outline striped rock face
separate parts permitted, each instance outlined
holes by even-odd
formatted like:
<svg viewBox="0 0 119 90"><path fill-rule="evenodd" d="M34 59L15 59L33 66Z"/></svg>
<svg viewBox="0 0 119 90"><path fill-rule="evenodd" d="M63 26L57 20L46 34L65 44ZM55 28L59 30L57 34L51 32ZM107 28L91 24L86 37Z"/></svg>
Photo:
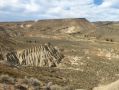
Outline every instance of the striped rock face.
<svg viewBox="0 0 119 90"><path fill-rule="evenodd" d="M7 61L11 63L13 65L21 65L32 66L47 67L54 67L58 65L63 58L64 56L62 55L60 51L55 48L50 44L44 44L46 45L41 45L38 47L34 47L22 50L21 51L11 52L6 55L7 59Z"/></svg>
<svg viewBox="0 0 119 90"><path fill-rule="evenodd" d="M10 50L10 48L0 44L0 62L4 61L2 60L7 60L6 54L7 56L7 54Z"/></svg>

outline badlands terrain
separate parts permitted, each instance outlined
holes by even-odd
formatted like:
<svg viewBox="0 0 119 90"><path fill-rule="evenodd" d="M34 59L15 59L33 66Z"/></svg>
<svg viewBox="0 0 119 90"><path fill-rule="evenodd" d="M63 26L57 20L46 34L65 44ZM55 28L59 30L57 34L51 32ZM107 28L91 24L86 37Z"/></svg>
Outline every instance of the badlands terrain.
<svg viewBox="0 0 119 90"><path fill-rule="evenodd" d="M119 32L119 22L113 22L109 21L101 22L91 22L83 18L77 18L73 19L54 19L34 21L14 22L0 22L0 90L119 90Z"/></svg>

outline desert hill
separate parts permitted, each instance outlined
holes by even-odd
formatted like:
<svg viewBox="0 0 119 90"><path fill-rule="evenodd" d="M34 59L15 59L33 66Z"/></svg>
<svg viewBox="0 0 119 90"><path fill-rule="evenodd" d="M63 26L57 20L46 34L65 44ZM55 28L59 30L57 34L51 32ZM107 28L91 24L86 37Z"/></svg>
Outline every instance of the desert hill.
<svg viewBox="0 0 119 90"><path fill-rule="evenodd" d="M39 79L44 85L49 82L51 82L61 87L71 87L71 90L82 89L90 90L95 87L97 87L101 85L106 85L118 80L119 78L119 50L118 35L119 23L117 22L90 22L87 20L83 18L78 18L74 19L62 19L40 20L36 21L14 22L8 22L0 23L0 57L1 61L7 60L8 61L12 63L12 66L10 63L6 65L5 63L1 63L1 68L0 74L7 74L11 76L13 75L15 79L16 78L23 78L25 75L29 77L33 77ZM21 72L19 77L19 72L17 72L17 68ZM51 46L46 44L44 43L51 43ZM21 60L22 62L23 63L19 64ZM6 57L8 58L3 58ZM12 71L13 68L13 73Z"/></svg>
<svg viewBox="0 0 119 90"><path fill-rule="evenodd" d="M6 34L12 37L24 36L25 37L36 37L57 38L55 37L63 38L67 38L69 34L74 34L78 33L82 35L86 34L87 33L91 32L96 29L95 25L84 18L78 18L76 19L61 19L47 20L31 21L24 22L10 23L3 23L0 25L1 29L0 27L1 34L2 33ZM51 35L54 34L54 36Z"/></svg>
<svg viewBox="0 0 119 90"><path fill-rule="evenodd" d="M118 34L119 36L119 22L107 21L108 22L104 21L106 22L97 22L93 23L97 26L96 35L97 39L104 40L105 41L118 42L119 42L118 37L119 39Z"/></svg>

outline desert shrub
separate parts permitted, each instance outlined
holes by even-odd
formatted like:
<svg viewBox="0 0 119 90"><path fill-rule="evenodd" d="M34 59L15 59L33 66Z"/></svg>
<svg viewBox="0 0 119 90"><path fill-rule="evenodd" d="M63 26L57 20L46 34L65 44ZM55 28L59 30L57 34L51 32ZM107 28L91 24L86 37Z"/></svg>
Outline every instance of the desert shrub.
<svg viewBox="0 0 119 90"><path fill-rule="evenodd" d="M109 39L107 38L104 40L109 41Z"/></svg>
<svg viewBox="0 0 119 90"><path fill-rule="evenodd" d="M27 90L27 88L21 85L18 85L14 87L16 88L14 89L19 90Z"/></svg>
<svg viewBox="0 0 119 90"><path fill-rule="evenodd" d="M46 90L51 90L52 82L48 82L44 88Z"/></svg>
<svg viewBox="0 0 119 90"><path fill-rule="evenodd" d="M11 77L8 75L1 75L0 78L0 82L3 83L11 84L15 84L15 79Z"/></svg>
<svg viewBox="0 0 119 90"><path fill-rule="evenodd" d="M3 56L4 55L0 54L0 60L4 60Z"/></svg>
<svg viewBox="0 0 119 90"><path fill-rule="evenodd" d="M58 85L53 85L49 88L52 90L76 90L72 88L73 87L67 86L63 87Z"/></svg>
<svg viewBox="0 0 119 90"><path fill-rule="evenodd" d="M115 41L114 40L109 38L107 38L104 40L111 42Z"/></svg>
<svg viewBox="0 0 119 90"><path fill-rule="evenodd" d="M26 75L24 79L21 79L20 83L16 86L16 88L21 90L23 89L23 90L29 89L32 90L40 90L41 83L38 79L34 78L28 78ZM21 89L21 88L22 88L22 89Z"/></svg>
<svg viewBox="0 0 119 90"><path fill-rule="evenodd" d="M63 88L57 85L53 85L49 88L52 90L63 90Z"/></svg>
<svg viewBox="0 0 119 90"><path fill-rule="evenodd" d="M30 90L40 90L41 86L41 83L38 79L34 78L29 78L25 77L24 82L24 84L26 84Z"/></svg>
<svg viewBox="0 0 119 90"><path fill-rule="evenodd" d="M35 86L40 86L41 84L41 83L38 79L34 78L30 78L29 81L30 85Z"/></svg>
<svg viewBox="0 0 119 90"><path fill-rule="evenodd" d="M25 76L22 82L23 84L27 84L28 86L29 82L29 78L28 80L27 76Z"/></svg>
<svg viewBox="0 0 119 90"><path fill-rule="evenodd" d="M110 39L111 42L113 42L113 39Z"/></svg>
<svg viewBox="0 0 119 90"><path fill-rule="evenodd" d="M70 86L65 86L63 90L75 90L74 87Z"/></svg>

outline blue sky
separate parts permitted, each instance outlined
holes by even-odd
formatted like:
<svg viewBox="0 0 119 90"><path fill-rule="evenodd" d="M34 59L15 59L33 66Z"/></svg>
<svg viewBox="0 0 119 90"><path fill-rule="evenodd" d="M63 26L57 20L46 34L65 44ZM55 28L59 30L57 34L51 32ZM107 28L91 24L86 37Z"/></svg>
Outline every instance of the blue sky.
<svg viewBox="0 0 119 90"><path fill-rule="evenodd" d="M17 21L30 20L47 19L68 18L86 18L91 21L119 21L119 0L0 0L0 21Z"/></svg>
<svg viewBox="0 0 119 90"><path fill-rule="evenodd" d="M99 5L101 5L103 2L103 0L94 0L94 4Z"/></svg>

